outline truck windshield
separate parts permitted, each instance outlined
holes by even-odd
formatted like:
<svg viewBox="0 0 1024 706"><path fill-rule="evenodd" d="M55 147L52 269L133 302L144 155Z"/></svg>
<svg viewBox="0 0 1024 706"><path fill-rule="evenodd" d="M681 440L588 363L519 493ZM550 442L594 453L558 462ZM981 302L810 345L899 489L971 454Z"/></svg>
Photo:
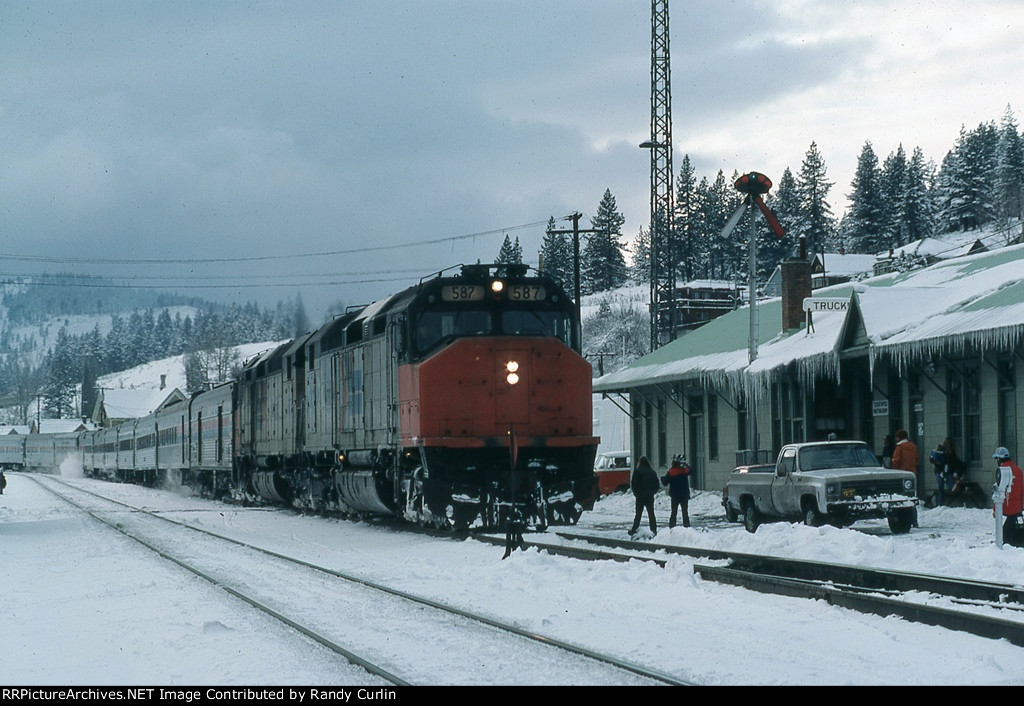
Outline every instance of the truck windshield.
<svg viewBox="0 0 1024 706"><path fill-rule="evenodd" d="M814 446L801 449L799 460L799 466L802 471L810 471L826 469L841 468L877 467L882 466L868 446L861 444L831 444L826 446Z"/></svg>

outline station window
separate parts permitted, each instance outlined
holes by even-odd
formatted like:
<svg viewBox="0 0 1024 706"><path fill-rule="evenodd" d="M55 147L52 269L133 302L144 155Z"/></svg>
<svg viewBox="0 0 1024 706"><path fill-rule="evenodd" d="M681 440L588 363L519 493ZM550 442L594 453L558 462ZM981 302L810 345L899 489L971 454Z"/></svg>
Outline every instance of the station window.
<svg viewBox="0 0 1024 706"><path fill-rule="evenodd" d="M957 363L949 366L947 391L949 436L965 461L972 462L981 462L980 394L978 365L976 361Z"/></svg>

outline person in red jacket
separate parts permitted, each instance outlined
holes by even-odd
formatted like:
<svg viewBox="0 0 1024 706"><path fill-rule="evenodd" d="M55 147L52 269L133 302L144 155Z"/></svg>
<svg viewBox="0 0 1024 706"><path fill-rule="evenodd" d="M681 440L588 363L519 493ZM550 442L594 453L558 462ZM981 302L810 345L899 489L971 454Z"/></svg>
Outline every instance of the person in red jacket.
<svg viewBox="0 0 1024 706"><path fill-rule="evenodd" d="M997 461L1000 468L1009 468L1011 473L1011 482L1010 487L1004 499L1002 511L1004 516L1003 533L1003 541L1013 546L1024 546L1024 537L1022 537L1021 521L1024 510L1024 471L1012 461L1008 448L999 447L992 456Z"/></svg>
<svg viewBox="0 0 1024 706"><path fill-rule="evenodd" d="M913 472L916 476L918 464L918 450L916 444L908 438L908 435L905 429L899 429L895 434L896 445L892 455L891 468Z"/></svg>
<svg viewBox="0 0 1024 706"><path fill-rule="evenodd" d="M691 469L680 454L672 458L672 465L667 474L662 477L662 484L668 486L671 500L671 514L668 527L675 528L678 511L681 507L682 513L683 527L690 528L690 519L688 513L688 503L690 496L689 476Z"/></svg>

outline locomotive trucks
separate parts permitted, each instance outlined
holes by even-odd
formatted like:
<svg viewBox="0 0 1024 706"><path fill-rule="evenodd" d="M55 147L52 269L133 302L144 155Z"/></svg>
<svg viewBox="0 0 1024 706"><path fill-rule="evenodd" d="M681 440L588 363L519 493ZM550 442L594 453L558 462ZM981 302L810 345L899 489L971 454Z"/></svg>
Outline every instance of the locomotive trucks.
<svg viewBox="0 0 1024 706"><path fill-rule="evenodd" d="M867 444L855 440L790 444L782 448L775 465L742 467L731 473L722 497L727 519L734 522L742 515L746 529L754 533L761 522L772 519L802 520L807 525L818 526L826 522L838 526L848 526L857 520L885 517L893 534L907 533L916 521L916 479L914 473L883 468Z"/></svg>

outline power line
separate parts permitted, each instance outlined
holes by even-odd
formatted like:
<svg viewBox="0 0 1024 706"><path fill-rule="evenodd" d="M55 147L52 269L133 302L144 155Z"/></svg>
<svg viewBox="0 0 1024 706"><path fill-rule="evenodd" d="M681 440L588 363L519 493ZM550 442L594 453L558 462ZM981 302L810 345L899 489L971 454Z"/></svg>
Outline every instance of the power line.
<svg viewBox="0 0 1024 706"><path fill-rule="evenodd" d="M343 250L277 255L255 256L223 258L147 258L139 259L117 258L94 258L62 257L42 255L19 255L7 253L0 253L0 258L11 260L68 264L190 264L258 262L358 254L370 252L386 251L438 244L494 235L503 235L510 231L546 226L547 220L530 223L423 241L390 245L369 246Z"/></svg>
<svg viewBox="0 0 1024 706"><path fill-rule="evenodd" d="M68 273L63 272L35 274L26 272L12 273L0 273L0 278L10 278L3 283L67 286L75 286L74 280L88 281L93 286L107 286L120 281L136 282L141 278L136 274L117 275L113 274L107 275ZM301 277L305 280L313 280L351 276L386 275L421 275L424 268L410 268L408 269L393 269L340 273L336 271L325 273L297 272L277 274L258 274L260 280L276 280ZM246 282L253 279L253 275L228 275L224 274L202 275L159 275L145 274L141 279L145 281L162 281L184 283L200 281L219 281L226 284L234 279ZM54 282L36 281L36 277L51 278ZM24 281L32 278L31 282Z"/></svg>
<svg viewBox="0 0 1024 706"><path fill-rule="evenodd" d="M188 289L254 289L278 287L325 286L335 286L389 282L410 281L409 277L392 277L386 278L311 282L307 280L303 281L274 283L256 282L229 284L189 284ZM34 281L27 283L23 280L15 280L0 280L0 286L9 285L56 286L107 289L167 289L172 285L164 284L124 284L89 282L50 282Z"/></svg>

